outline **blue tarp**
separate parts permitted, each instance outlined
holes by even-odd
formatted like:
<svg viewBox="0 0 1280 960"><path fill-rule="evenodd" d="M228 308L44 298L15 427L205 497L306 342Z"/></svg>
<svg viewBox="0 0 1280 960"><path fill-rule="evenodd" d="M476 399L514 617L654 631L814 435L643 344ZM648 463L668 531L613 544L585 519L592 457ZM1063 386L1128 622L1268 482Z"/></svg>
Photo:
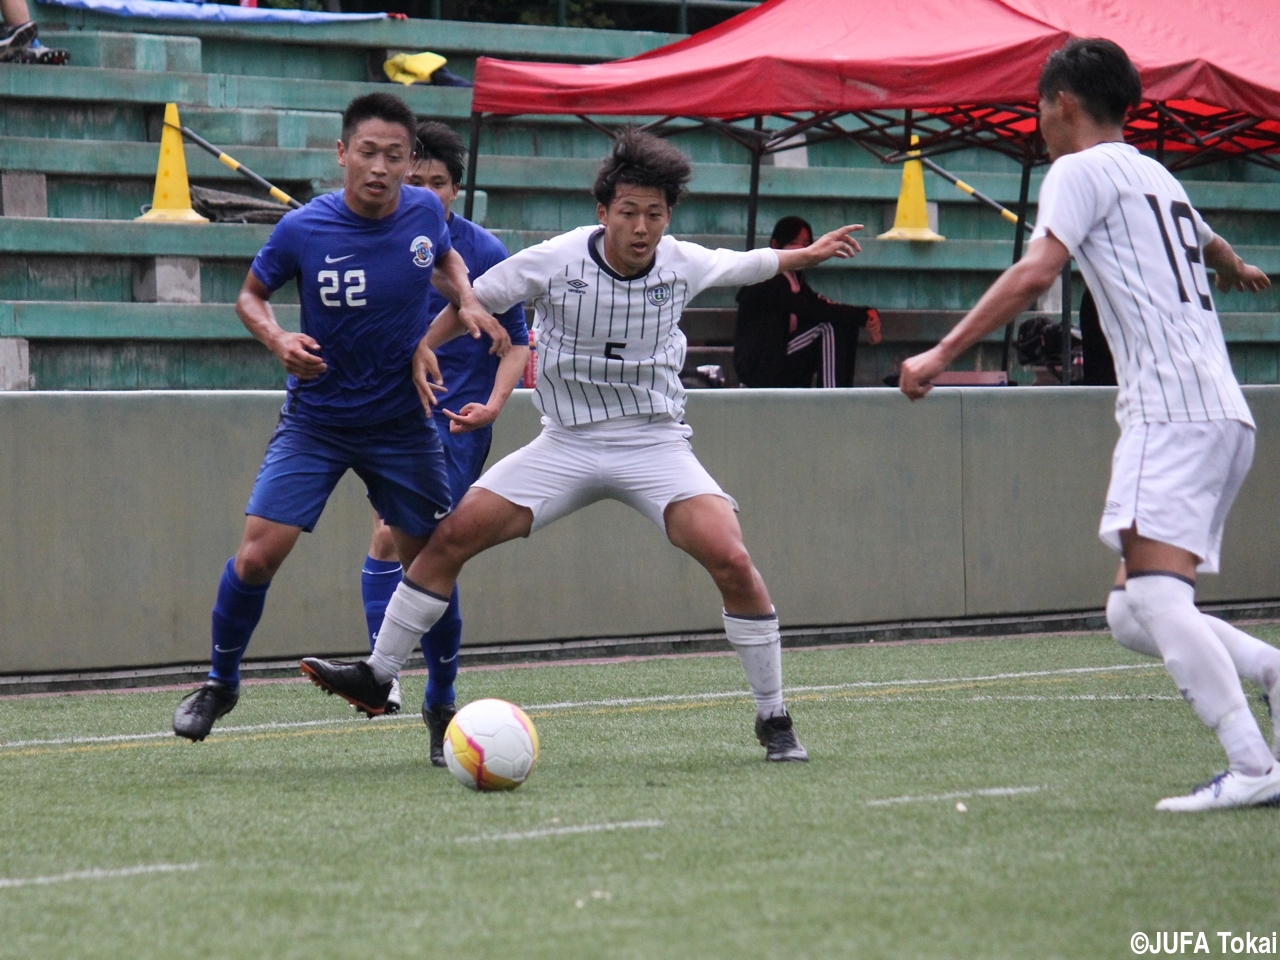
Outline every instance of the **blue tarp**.
<svg viewBox="0 0 1280 960"><path fill-rule="evenodd" d="M114 15L159 19L192 20L229 23L323 23L360 21L386 18L386 13L342 14L286 9L252 8L209 3L172 2L172 0L39 0L44 3Z"/></svg>

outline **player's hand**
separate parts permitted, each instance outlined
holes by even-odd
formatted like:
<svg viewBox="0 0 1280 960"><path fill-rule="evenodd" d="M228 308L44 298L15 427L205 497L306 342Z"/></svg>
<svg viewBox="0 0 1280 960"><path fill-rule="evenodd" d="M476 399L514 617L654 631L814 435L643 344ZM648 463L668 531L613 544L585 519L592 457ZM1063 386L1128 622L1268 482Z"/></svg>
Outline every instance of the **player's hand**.
<svg viewBox="0 0 1280 960"><path fill-rule="evenodd" d="M912 401L923 398L933 387L932 380L946 369L946 364L941 356L938 348L934 347L928 351L909 358L902 362L899 373L899 388Z"/></svg>
<svg viewBox="0 0 1280 960"><path fill-rule="evenodd" d="M425 410L429 415L437 402L437 396L446 392L437 357L427 345L425 336L415 350L411 363L413 381Z"/></svg>
<svg viewBox="0 0 1280 960"><path fill-rule="evenodd" d="M473 338L479 339L482 334L488 334L493 342L488 353L503 357L511 347L510 335L500 322L476 302L472 302L459 307L457 312L459 318Z"/></svg>
<svg viewBox="0 0 1280 960"><path fill-rule="evenodd" d="M498 417L499 411L491 408L485 404L473 402L465 405L457 414L444 408L443 412L450 421L449 432L453 434L469 432L492 424Z"/></svg>
<svg viewBox="0 0 1280 960"><path fill-rule="evenodd" d="M327 371L327 365L320 356L321 345L307 334L284 332L271 346L272 351L281 362L287 372L303 380L314 379Z"/></svg>
<svg viewBox="0 0 1280 960"><path fill-rule="evenodd" d="M1233 271L1220 269L1216 272L1215 284L1222 293L1234 291L1257 293L1270 288L1271 284L1269 277L1260 268L1240 261L1239 266Z"/></svg>
<svg viewBox="0 0 1280 960"><path fill-rule="evenodd" d="M881 320L877 310L873 308L868 310L867 315L867 320L865 326L868 342L873 345L878 344L882 341Z"/></svg>
<svg viewBox="0 0 1280 960"><path fill-rule="evenodd" d="M863 229L863 224L852 224L840 228L824 235L812 243L808 249L819 262L832 258L847 259L861 252L860 244L851 235Z"/></svg>

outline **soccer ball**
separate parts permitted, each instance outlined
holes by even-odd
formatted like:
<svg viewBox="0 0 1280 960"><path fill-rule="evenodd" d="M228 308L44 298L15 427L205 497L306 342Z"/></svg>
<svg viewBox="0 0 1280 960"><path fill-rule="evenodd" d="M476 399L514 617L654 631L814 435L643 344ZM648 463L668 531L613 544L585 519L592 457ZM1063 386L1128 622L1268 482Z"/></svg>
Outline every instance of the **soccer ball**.
<svg viewBox="0 0 1280 960"><path fill-rule="evenodd" d="M464 786L477 791L511 790L523 783L534 767L539 751L538 734L530 719L519 707L501 699L482 699L468 704L458 711L445 732L444 753L448 768Z"/></svg>

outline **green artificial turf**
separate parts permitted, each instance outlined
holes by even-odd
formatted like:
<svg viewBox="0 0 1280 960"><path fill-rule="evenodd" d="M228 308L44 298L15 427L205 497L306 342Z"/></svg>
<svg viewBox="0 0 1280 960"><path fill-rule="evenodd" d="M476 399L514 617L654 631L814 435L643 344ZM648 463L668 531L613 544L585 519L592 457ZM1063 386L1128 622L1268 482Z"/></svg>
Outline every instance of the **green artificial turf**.
<svg viewBox="0 0 1280 960"><path fill-rule="evenodd" d="M466 671L458 682L460 700L496 695L527 706L541 734L542 756L528 784L508 794L472 794L426 761L426 731L413 712L424 678L405 677L407 717L356 722L344 703L300 682L246 684L239 706L202 745L165 737L85 741L167 731L178 691L155 691L20 698L0 701L0 956L30 958L767 958L1126 958L1135 931L1205 931L1213 956L1223 955L1216 931L1270 933L1280 925L1280 810L1253 810L1205 815L1157 814L1154 803L1218 771L1223 755L1161 669L1096 634L795 651L785 655L789 703L812 763L766 766L751 733L752 710L733 656L706 656ZM161 865L189 867L182 871L29 882L79 872ZM1280 629L1250 628L1275 644ZM975 793L995 788L1025 788L1005 795ZM1267 712L1248 690L1265 729Z"/></svg>

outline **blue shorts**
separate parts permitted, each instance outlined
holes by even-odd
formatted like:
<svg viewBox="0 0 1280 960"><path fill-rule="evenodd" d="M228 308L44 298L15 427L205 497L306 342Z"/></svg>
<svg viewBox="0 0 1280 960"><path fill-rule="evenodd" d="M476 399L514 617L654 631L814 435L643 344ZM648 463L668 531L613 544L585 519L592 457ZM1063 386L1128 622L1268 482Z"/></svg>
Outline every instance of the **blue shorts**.
<svg viewBox="0 0 1280 960"><path fill-rule="evenodd" d="M492 427L488 426L472 431L461 433L449 433L449 420L441 414L434 418L443 447L450 488L454 505L458 504L471 485L480 477L489 453L492 441Z"/></svg>
<svg viewBox="0 0 1280 960"><path fill-rule="evenodd" d="M424 413L416 412L375 426L341 427L302 422L284 412L269 443L245 513L312 532L332 491L348 468L355 471L366 486L370 502L387 523L414 537L427 537L453 507L441 441L434 426Z"/></svg>

